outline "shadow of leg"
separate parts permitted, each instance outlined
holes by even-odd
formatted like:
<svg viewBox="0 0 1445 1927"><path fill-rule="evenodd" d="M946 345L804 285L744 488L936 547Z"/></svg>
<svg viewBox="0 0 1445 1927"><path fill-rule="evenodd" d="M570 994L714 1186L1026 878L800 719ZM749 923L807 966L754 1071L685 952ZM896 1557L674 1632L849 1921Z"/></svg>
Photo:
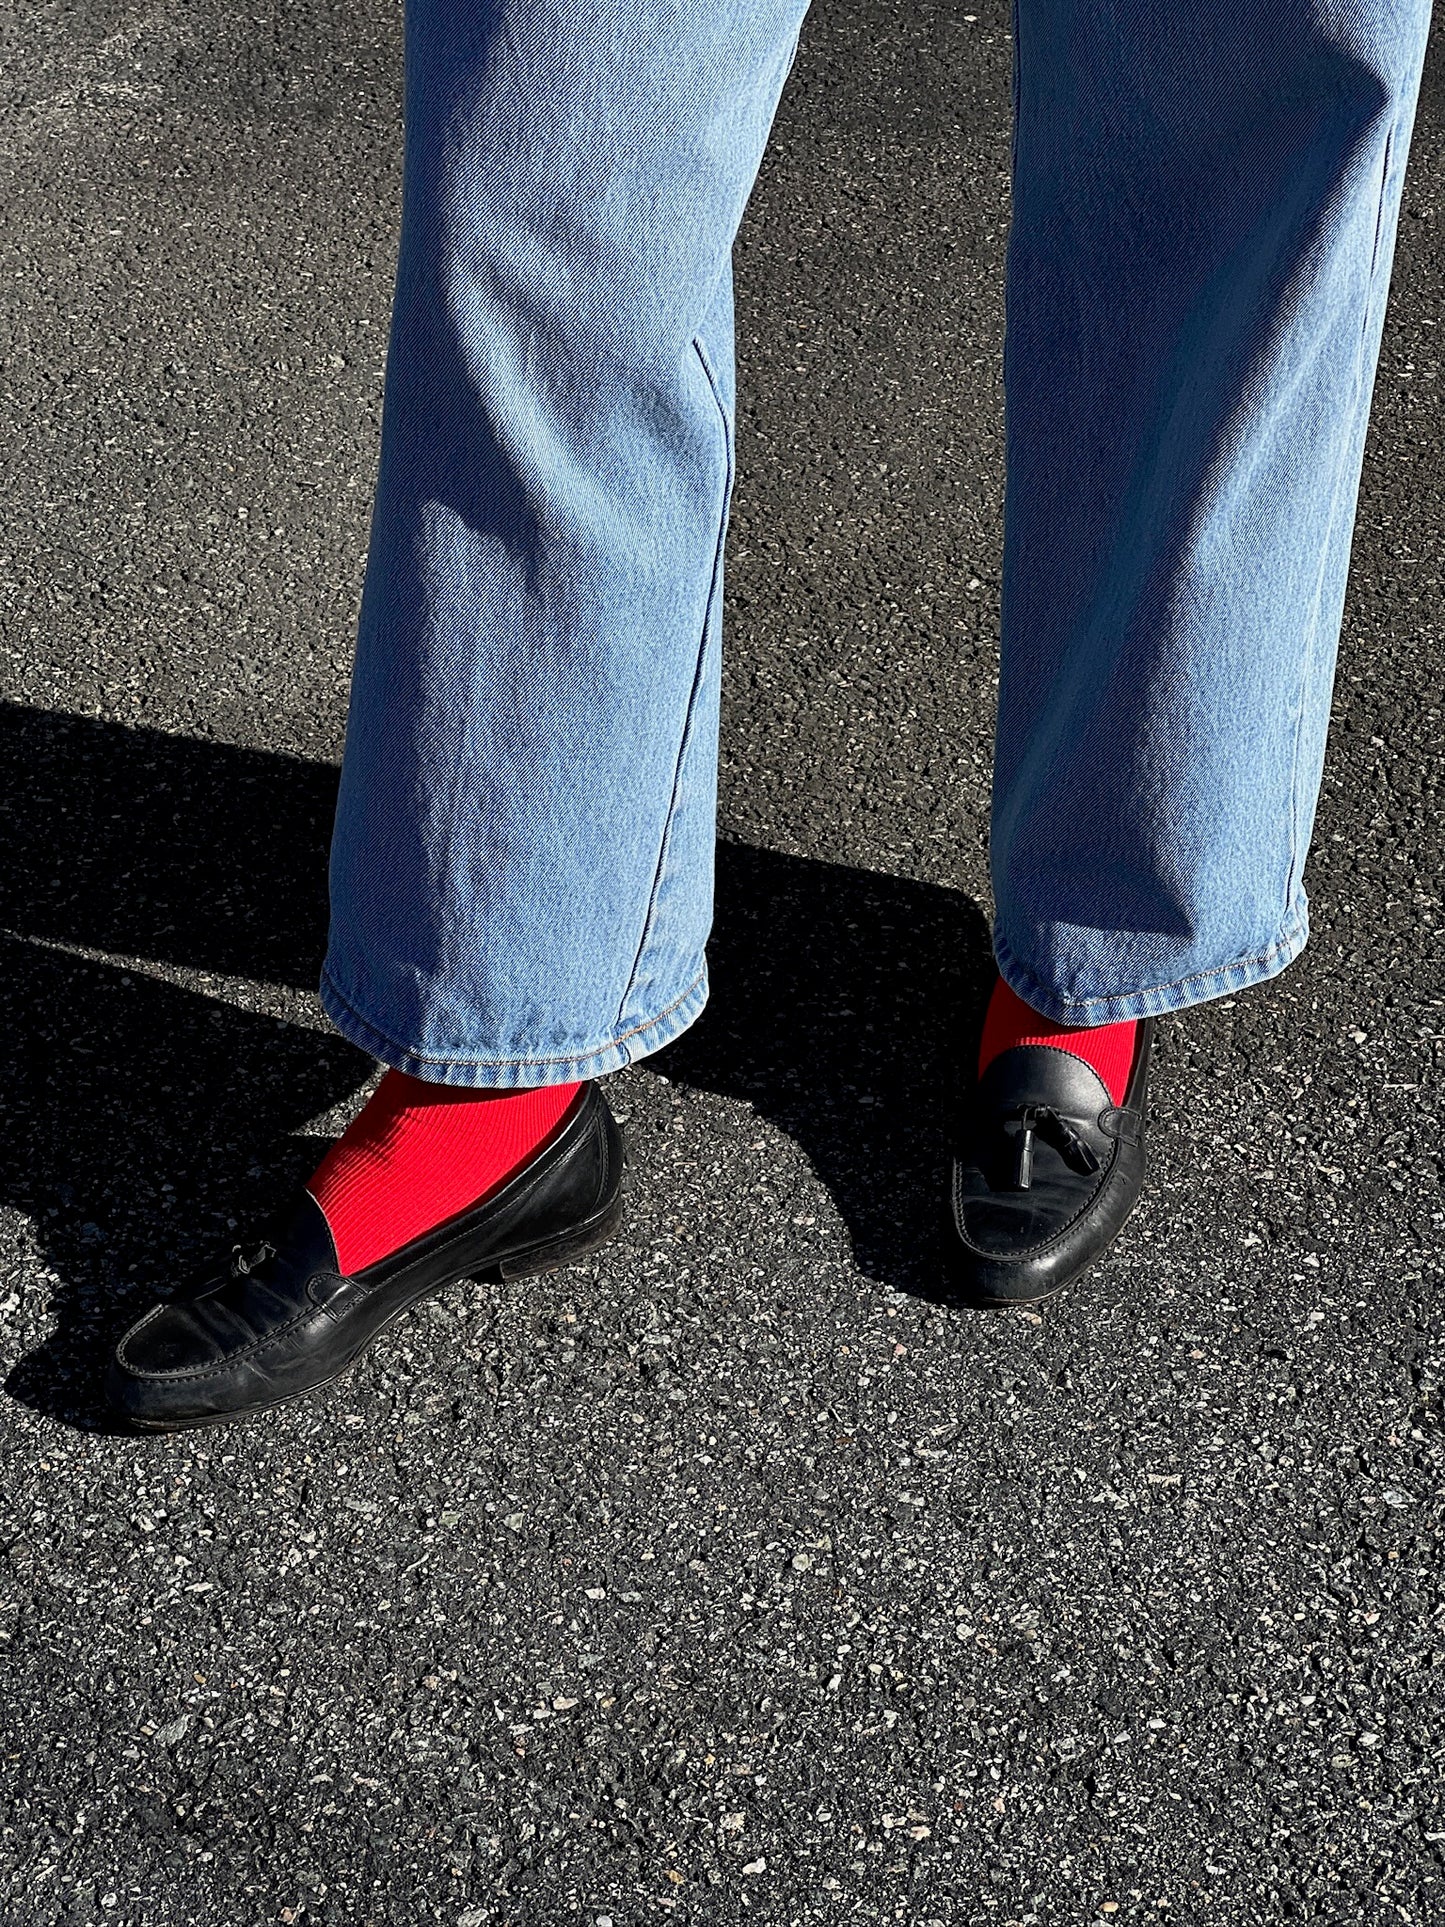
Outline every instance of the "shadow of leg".
<svg viewBox="0 0 1445 1927"><path fill-rule="evenodd" d="M71 1423L99 1424L99 1377L107 1341L131 1308L251 1227L311 1168L316 1148L286 1136L357 1089L372 1063L340 1039L237 1008L103 961L88 962L46 945L65 944L310 989L325 939L325 848L334 803L335 771L294 758L0 705L0 794L9 828L0 893L0 941L0 1004L19 1064L0 1098L0 1155L6 1199L35 1219L42 1255L59 1275L54 1334L11 1371L10 1395ZM750 1102L806 1150L848 1225L861 1268L888 1284L932 1297L938 1291L938 1233L953 1096L961 1086L991 969L987 929L975 904L943 888L738 845L720 848L711 1009L661 1060L671 1077Z"/></svg>
<svg viewBox="0 0 1445 1927"><path fill-rule="evenodd" d="M0 888L0 1000L14 1066L0 1093L0 1183L5 1199L33 1218L42 1257L58 1276L54 1334L14 1368L6 1384L11 1396L75 1423L99 1423L98 1384L106 1341L130 1309L237 1235L307 1172L314 1152L285 1135L356 1089L371 1071L370 1061L337 1038L245 1011L104 961L87 962L45 945L70 945L309 991L316 981L326 928L326 850L337 782L333 768L293 757L0 704L0 811L6 824Z"/></svg>
<svg viewBox="0 0 1445 1927"><path fill-rule="evenodd" d="M971 1059L992 969L987 926L975 903L950 889L727 844L719 850L717 917L711 946L712 1000L701 1021L659 1061L679 1081L747 1100L805 1149L848 1225L860 1267L886 1284L930 1297L938 1295L940 1218L955 1097Z"/></svg>
<svg viewBox="0 0 1445 1927"><path fill-rule="evenodd" d="M0 817L6 832L0 858L0 930L313 990L327 934L327 845L335 806L336 773L331 765L0 703Z"/></svg>

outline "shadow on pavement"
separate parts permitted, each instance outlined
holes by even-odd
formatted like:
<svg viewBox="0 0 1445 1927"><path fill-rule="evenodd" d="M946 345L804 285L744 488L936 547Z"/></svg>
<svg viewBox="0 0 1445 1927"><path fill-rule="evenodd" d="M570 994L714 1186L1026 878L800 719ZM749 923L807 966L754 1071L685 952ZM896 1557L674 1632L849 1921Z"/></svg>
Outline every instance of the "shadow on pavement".
<svg viewBox="0 0 1445 1927"><path fill-rule="evenodd" d="M743 846L721 845L718 854L717 914L709 952L712 995L702 1019L657 1060L658 1068L677 1081L747 1100L805 1150L846 1222L859 1269L887 1285L931 1298L939 1293L950 1102L972 1057L992 966L987 926L973 901L945 888Z"/></svg>
<svg viewBox="0 0 1445 1927"><path fill-rule="evenodd" d="M5 1389L19 1401L85 1429L103 1428L100 1386L107 1344L159 1281L180 1277L264 1217L312 1168L319 1152L305 1125L362 1086L373 1065L344 1040L212 996L126 967L116 957L308 990L317 978L325 933L325 854L336 790L332 767L278 754L0 705L0 796L6 833L0 876L0 1012L15 1049L0 1095L0 1198L28 1214L54 1286L54 1333L13 1368ZM977 908L951 891L801 858L725 844L720 850L711 1006L693 1030L654 1062L671 1079L746 1101L803 1146L845 1218L863 1270L897 1287L933 1295L951 1066L986 984L989 942Z"/></svg>

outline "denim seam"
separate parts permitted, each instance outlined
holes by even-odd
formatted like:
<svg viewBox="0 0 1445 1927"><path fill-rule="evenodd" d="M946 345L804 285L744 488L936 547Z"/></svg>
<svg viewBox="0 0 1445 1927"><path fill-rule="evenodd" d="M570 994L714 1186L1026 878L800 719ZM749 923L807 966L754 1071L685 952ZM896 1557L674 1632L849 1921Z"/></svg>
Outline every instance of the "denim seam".
<svg viewBox="0 0 1445 1927"><path fill-rule="evenodd" d="M791 48L786 61L784 72L784 85L791 75L797 60L804 24L801 20L797 31L794 36Z"/></svg>
<svg viewBox="0 0 1445 1927"><path fill-rule="evenodd" d="M418 1063L463 1066L482 1069L508 1069L538 1067L585 1061L606 1054L640 1034L658 1026L689 1000L706 980L707 973L705 965L681 994L665 1007L629 1029L589 1048L541 1057L516 1057L504 1058L474 1057L457 1054L434 1055L416 1050L394 1038L364 1016L350 997L344 993L329 970L323 969L322 985L362 1028L386 1044L394 1051Z"/></svg>
<svg viewBox="0 0 1445 1927"><path fill-rule="evenodd" d="M1019 0L1012 0L1011 13L1011 29L1012 59L1010 81L1011 93L1010 200L1016 193L1020 115L1022 99L1021 50L1021 29Z"/></svg>
<svg viewBox="0 0 1445 1927"><path fill-rule="evenodd" d="M1226 980L1240 971L1266 966L1298 944L1303 930L1302 922L1291 910L1289 920L1291 926L1264 951L1157 985L1150 985L1135 991L1126 991L1091 997L1071 997L1062 993L1051 993L1058 1004L1069 1008L1082 1009L1184 991L1203 982L1219 982L1227 988ZM1030 982L1041 984L1032 971L1017 962L1009 945L1001 935L995 935L996 951L1003 953Z"/></svg>
<svg viewBox="0 0 1445 1927"><path fill-rule="evenodd" d="M666 873L672 832L681 801L687 754L693 740L697 703L705 678L713 612L718 591L734 475L733 452L727 416L703 342L699 336L694 336L691 346L706 378L721 426L724 457L724 479L718 529L693 681L690 689L672 787L643 929L629 978L621 1000L616 1021L620 1023L639 984L641 969L656 927L658 902Z"/></svg>
<svg viewBox="0 0 1445 1927"><path fill-rule="evenodd" d="M1332 489L1329 518L1311 610L1311 629L1308 645L1303 655L1290 774L1290 853L1285 894L1286 911L1293 901L1301 880L1305 852L1300 849L1300 763L1308 696L1319 639L1320 608L1330 544L1338 523L1341 493L1346 480L1352 443L1346 443L1341 452ZM1365 349L1376 304L1381 239L1383 232L1395 133L1393 124L1387 133L1382 164L1371 259L1355 367L1351 416L1359 409L1365 374Z"/></svg>

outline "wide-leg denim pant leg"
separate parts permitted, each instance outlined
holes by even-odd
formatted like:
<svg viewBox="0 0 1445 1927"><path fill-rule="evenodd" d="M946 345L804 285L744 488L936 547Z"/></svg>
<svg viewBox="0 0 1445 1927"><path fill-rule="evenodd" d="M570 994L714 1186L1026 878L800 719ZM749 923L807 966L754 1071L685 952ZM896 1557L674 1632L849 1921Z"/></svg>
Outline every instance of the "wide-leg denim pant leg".
<svg viewBox="0 0 1445 1927"><path fill-rule="evenodd" d="M1026 1001L1058 1021L1082 1025L1166 1012L1243 987L1283 969L1306 941L1304 863L1319 785L1361 459L1409 138L1429 22L1429 0L1019 0L1015 198L1008 266L1004 635L992 843L998 961Z"/></svg>
<svg viewBox="0 0 1445 1927"><path fill-rule="evenodd" d="M668 1041L702 1008L712 892L722 559L732 473L733 370L730 250L795 46L804 0L409 0L406 37L404 210L379 476L331 870L333 921L322 999L341 1031L385 1062L432 1081L468 1086L536 1086L606 1073Z"/></svg>

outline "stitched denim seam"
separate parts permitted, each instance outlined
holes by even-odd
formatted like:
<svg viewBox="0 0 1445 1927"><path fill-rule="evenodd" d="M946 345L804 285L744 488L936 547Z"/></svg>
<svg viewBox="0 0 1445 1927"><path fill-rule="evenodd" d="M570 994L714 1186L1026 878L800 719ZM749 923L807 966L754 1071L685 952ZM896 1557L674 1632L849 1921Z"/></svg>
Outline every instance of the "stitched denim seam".
<svg viewBox="0 0 1445 1927"><path fill-rule="evenodd" d="M667 1006L631 1028L587 1049L564 1052L549 1056L497 1058L467 1056L454 1053L438 1055L422 1052L395 1038L362 1014L354 999L342 990L329 969L323 969L322 979L340 1004L366 1029L396 1051L419 1063L505 1069L570 1063L599 1055L662 1023L691 997L707 977L705 965L682 993Z"/></svg>
<svg viewBox="0 0 1445 1927"><path fill-rule="evenodd" d="M1298 926L1276 939L1265 951L1160 984L1147 986L1139 990L1115 992L1107 995L1080 998L1057 993L1059 1003L1076 1008L1087 1008L1098 1005L1115 1003L1126 998L1146 997L1185 989L1199 982L1229 978L1234 972L1268 963L1294 943L1298 933ZM999 938L1001 947L1013 955L1007 943Z"/></svg>
<svg viewBox="0 0 1445 1927"><path fill-rule="evenodd" d="M1010 160L1011 199L1017 190L1019 131L1022 99L1021 40L1019 0L1012 0L1011 13L1011 31L1012 57L1010 81L1012 106Z"/></svg>
<svg viewBox="0 0 1445 1927"><path fill-rule="evenodd" d="M1311 626L1308 646L1304 652L1297 695L1298 711L1292 749L1290 780L1290 855L1285 892L1286 908L1292 903L1301 879L1305 852L1300 849L1300 760L1308 704L1307 700L1319 639L1320 606L1330 545L1338 523L1341 493L1346 481L1352 443L1347 441L1342 449L1331 494L1329 518L1311 610ZM1365 382L1365 349L1376 305L1379 260L1395 135L1393 124L1386 135L1367 289L1357 350L1351 413L1358 411Z"/></svg>
<svg viewBox="0 0 1445 1927"><path fill-rule="evenodd" d="M715 548L694 675L689 695L669 802L643 929L629 979L620 1003L616 1021L622 1022L628 1003L638 987L641 969L656 927L658 901L666 873L672 833L682 798L683 774L694 737L697 704L705 678L713 613L719 587L734 474L733 451L727 416L703 341L695 335L691 345L706 379L720 423L724 456L724 480Z"/></svg>

